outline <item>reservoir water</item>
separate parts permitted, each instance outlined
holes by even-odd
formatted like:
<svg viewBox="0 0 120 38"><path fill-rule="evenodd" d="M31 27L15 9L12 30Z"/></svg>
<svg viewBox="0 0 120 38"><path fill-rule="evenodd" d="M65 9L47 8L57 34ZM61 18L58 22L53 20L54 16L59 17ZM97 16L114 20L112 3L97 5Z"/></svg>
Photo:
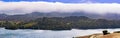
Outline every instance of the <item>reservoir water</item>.
<svg viewBox="0 0 120 38"><path fill-rule="evenodd" d="M120 31L120 29L94 29L82 30L78 29L66 30L57 31L47 30L37 30L23 29L13 30L9 30L2 28L0 28L0 38L71 38L77 36L81 36L88 35L96 33L102 33L103 30L108 30L110 32L116 31Z"/></svg>

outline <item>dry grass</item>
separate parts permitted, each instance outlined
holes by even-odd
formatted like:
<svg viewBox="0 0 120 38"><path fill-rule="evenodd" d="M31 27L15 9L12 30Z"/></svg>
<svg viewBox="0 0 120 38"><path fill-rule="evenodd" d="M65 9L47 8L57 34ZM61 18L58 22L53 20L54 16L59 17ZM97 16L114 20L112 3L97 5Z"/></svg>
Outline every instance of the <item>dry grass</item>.
<svg viewBox="0 0 120 38"><path fill-rule="evenodd" d="M94 34L86 36L76 37L77 38L120 38L120 33L113 33L111 34L104 35L102 34Z"/></svg>

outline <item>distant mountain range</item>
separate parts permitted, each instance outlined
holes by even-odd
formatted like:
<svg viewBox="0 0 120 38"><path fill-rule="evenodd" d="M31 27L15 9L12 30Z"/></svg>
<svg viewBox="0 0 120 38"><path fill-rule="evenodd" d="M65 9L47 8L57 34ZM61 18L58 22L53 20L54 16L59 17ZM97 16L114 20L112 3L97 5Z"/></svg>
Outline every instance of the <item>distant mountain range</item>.
<svg viewBox="0 0 120 38"><path fill-rule="evenodd" d="M96 19L101 19L99 18L104 19L115 20L119 20L120 18L120 14L116 14L110 13L102 15L98 14L92 14L94 13L90 14L92 13L79 12L67 13L63 13L53 12L47 13L37 12L33 12L28 14L14 15L10 15L4 14L0 14L0 20L2 20L3 22L3 20L16 21L27 21L39 18L44 17L60 17L73 16L85 16Z"/></svg>

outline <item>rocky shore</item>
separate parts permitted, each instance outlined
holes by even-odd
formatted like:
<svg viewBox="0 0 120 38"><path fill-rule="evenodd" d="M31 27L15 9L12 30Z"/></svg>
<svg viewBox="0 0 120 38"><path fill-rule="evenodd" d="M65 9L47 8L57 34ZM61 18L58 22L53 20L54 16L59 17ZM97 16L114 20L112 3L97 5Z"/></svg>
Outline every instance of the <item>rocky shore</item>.
<svg viewBox="0 0 120 38"><path fill-rule="evenodd" d="M120 38L120 31L115 31L117 32L110 33L106 31L103 31L103 33L100 33L89 35L77 37L73 37L76 38Z"/></svg>

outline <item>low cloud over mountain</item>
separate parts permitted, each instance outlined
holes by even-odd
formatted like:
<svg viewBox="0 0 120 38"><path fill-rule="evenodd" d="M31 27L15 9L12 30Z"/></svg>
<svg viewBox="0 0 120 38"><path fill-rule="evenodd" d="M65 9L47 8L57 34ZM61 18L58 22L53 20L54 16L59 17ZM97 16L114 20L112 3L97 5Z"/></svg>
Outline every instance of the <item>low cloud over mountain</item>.
<svg viewBox="0 0 120 38"><path fill-rule="evenodd" d="M120 4L116 3L67 3L53 2L55 3L51 2L41 2L43 1L39 2L41 1L37 2L27 2L23 1L19 2L2 2L1 0L0 5L0 13L10 14L14 15L12 14L23 14L35 12L35 11L40 12L48 13L49 12L55 12L66 13L70 12L69 13L77 11L84 11L88 13L105 14L108 13L120 13L119 9L120 11Z"/></svg>

